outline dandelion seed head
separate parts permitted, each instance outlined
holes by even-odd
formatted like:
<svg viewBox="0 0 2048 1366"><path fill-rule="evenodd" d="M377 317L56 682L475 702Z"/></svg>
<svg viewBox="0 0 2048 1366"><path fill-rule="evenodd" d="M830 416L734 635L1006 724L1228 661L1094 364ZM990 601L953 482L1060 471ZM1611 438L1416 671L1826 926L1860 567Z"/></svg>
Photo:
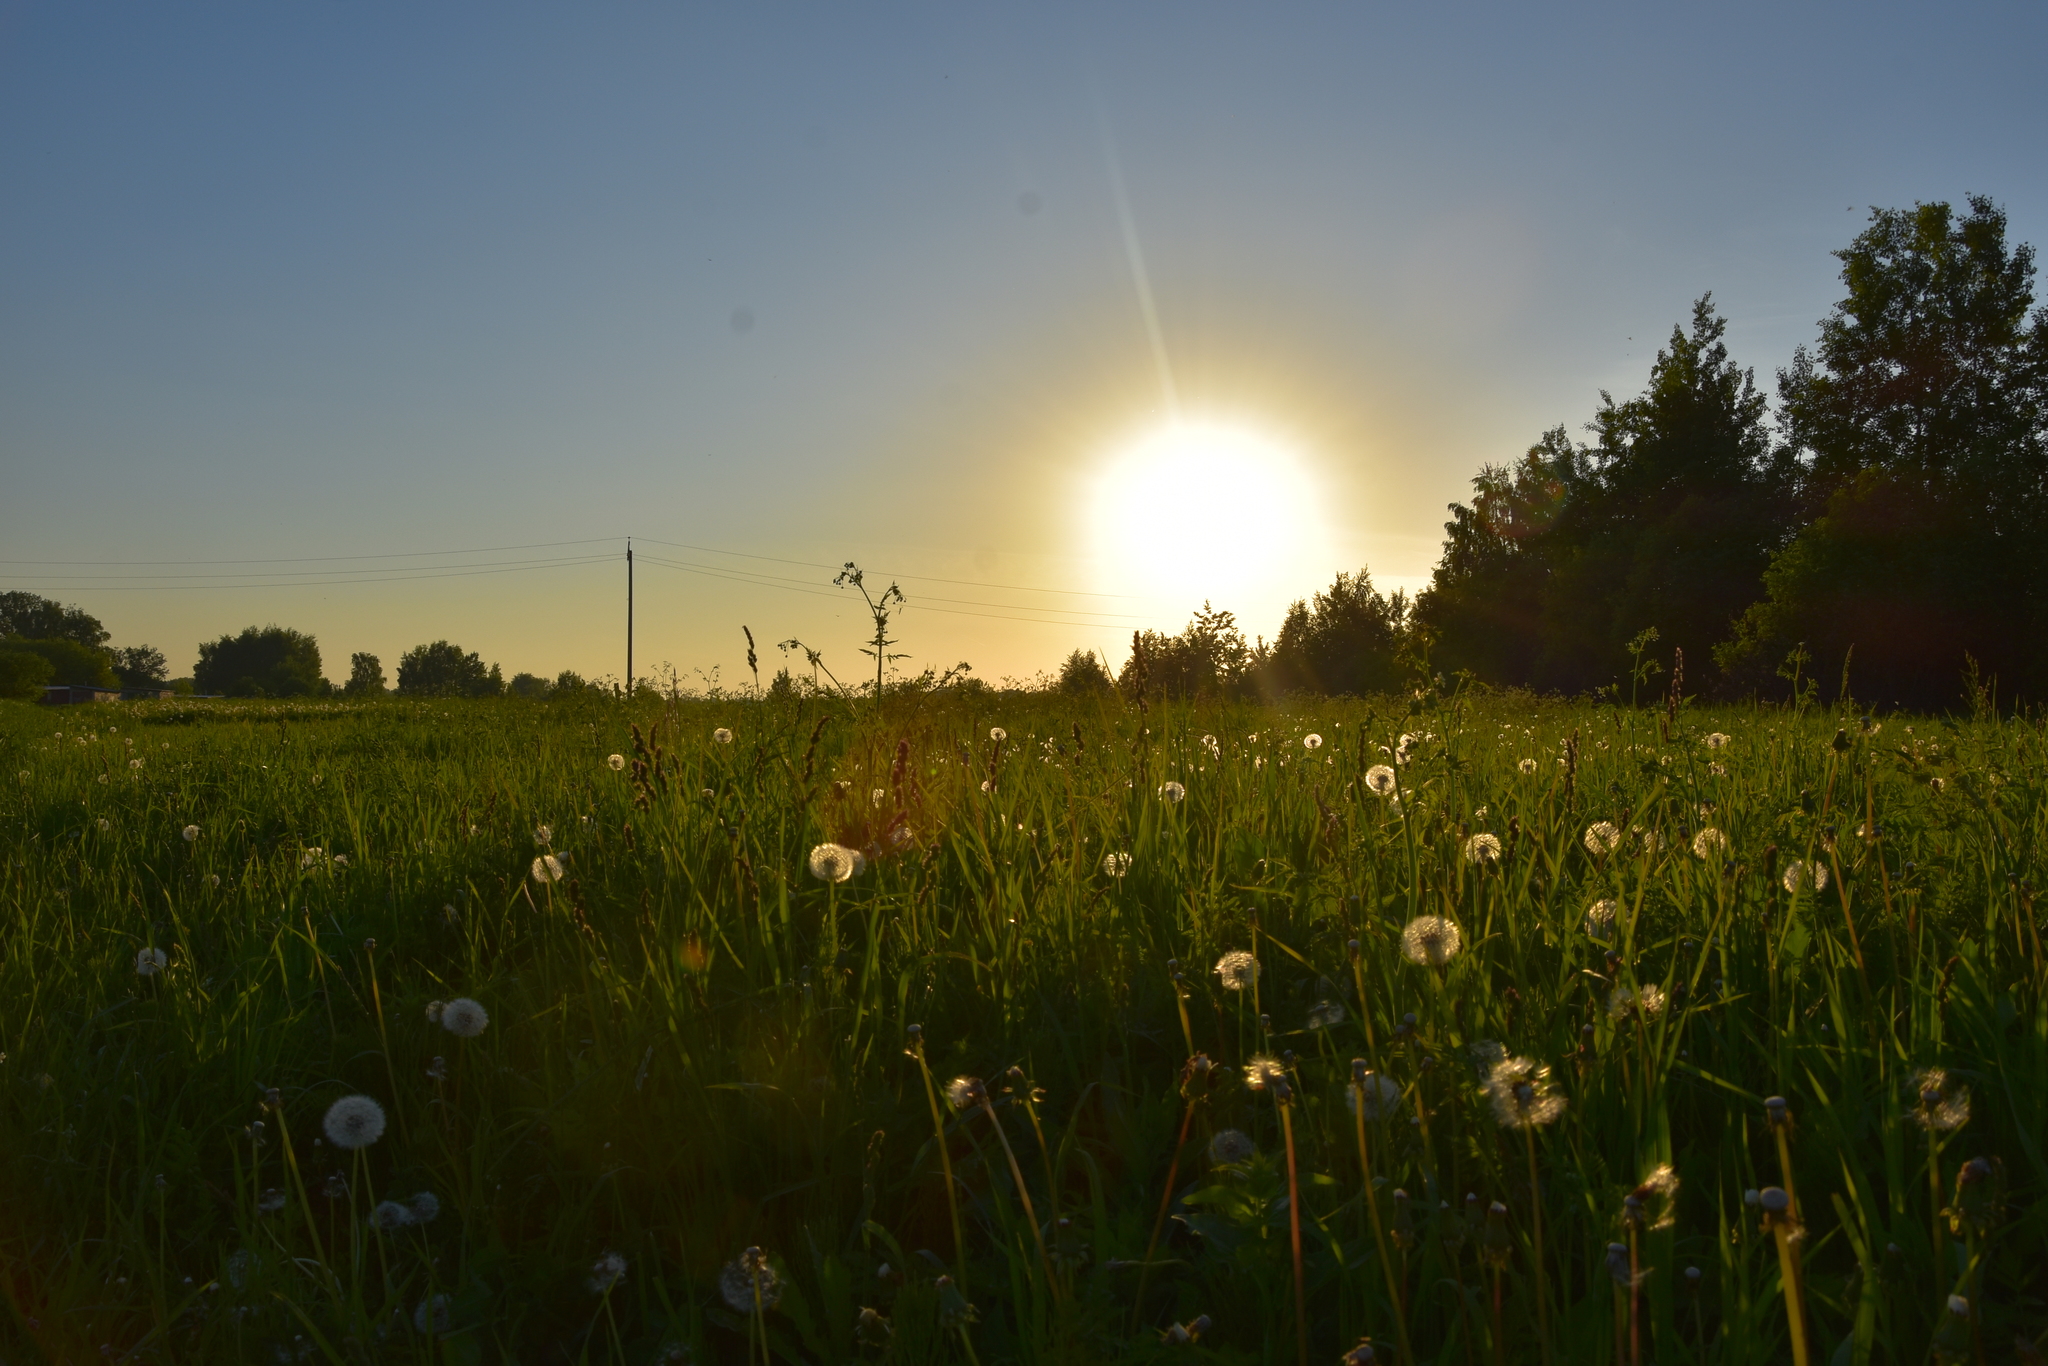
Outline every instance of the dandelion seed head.
<svg viewBox="0 0 2048 1366"><path fill-rule="evenodd" d="M1323 743L1323 737L1316 733L1310 733L1302 739L1305 750L1313 751L1321 747Z"/></svg>
<svg viewBox="0 0 2048 1366"><path fill-rule="evenodd" d="M1471 864L1490 864L1498 861L1501 855L1502 844L1494 834L1482 832L1471 836L1465 843L1463 852L1465 860Z"/></svg>
<svg viewBox="0 0 2048 1366"><path fill-rule="evenodd" d="M719 1282L721 1299L735 1312L749 1315L775 1308L783 1294L783 1282L771 1265L767 1256L760 1247L749 1247L721 1270Z"/></svg>
<svg viewBox="0 0 2048 1366"><path fill-rule="evenodd" d="M1731 737L1723 733L1715 732L1703 737L1703 743L1709 750L1717 750L1725 748L1729 743Z"/></svg>
<svg viewBox="0 0 2048 1366"><path fill-rule="evenodd" d="M1443 968L1462 949L1462 934L1456 923L1443 917L1426 915L1412 919L1404 929L1402 936L1402 952L1411 963L1434 968Z"/></svg>
<svg viewBox="0 0 2048 1366"><path fill-rule="evenodd" d="M446 1004L441 1013L440 1022L443 1028L458 1037L473 1038L480 1036L490 1023L488 1013L481 1004L470 998L456 998Z"/></svg>
<svg viewBox="0 0 2048 1366"><path fill-rule="evenodd" d="M1260 964L1249 951L1238 950L1226 953L1216 963L1213 970L1225 988L1234 991L1240 991L1256 982L1260 972Z"/></svg>
<svg viewBox="0 0 2048 1366"><path fill-rule="evenodd" d="M531 865L530 874L534 881L544 884L557 882L564 876L563 857L553 854L545 854L534 859Z"/></svg>
<svg viewBox="0 0 2048 1366"><path fill-rule="evenodd" d="M623 755L615 753L608 756L606 762L613 771L622 771L625 767L626 762Z"/></svg>
<svg viewBox="0 0 2048 1366"><path fill-rule="evenodd" d="M1612 933L1618 913L1618 903L1612 899L1600 899L1587 909L1585 920L1585 933L1597 940L1606 940Z"/></svg>
<svg viewBox="0 0 2048 1366"><path fill-rule="evenodd" d="M1000 726L991 727L989 734L991 741L998 743L1004 742L1009 738L1006 729Z"/></svg>
<svg viewBox="0 0 2048 1366"><path fill-rule="evenodd" d="M412 1210L402 1204L387 1200L377 1203L366 1220L373 1228L388 1232L411 1226L417 1221Z"/></svg>
<svg viewBox="0 0 2048 1366"><path fill-rule="evenodd" d="M808 870L813 877L828 883L844 883L853 877L858 870L856 863L858 856L856 851L835 843L827 842L814 847L808 856Z"/></svg>
<svg viewBox="0 0 2048 1366"><path fill-rule="evenodd" d="M1398 1112L1403 1092L1398 1084L1380 1073L1367 1071L1346 1092L1346 1108L1355 1114L1360 1113L1361 1098L1363 1106L1362 1114L1367 1121L1376 1121L1391 1117Z"/></svg>
<svg viewBox="0 0 2048 1366"><path fill-rule="evenodd" d="M1817 892L1823 890L1828 886L1829 874L1826 866L1804 860L1795 859L1788 863L1782 876L1782 885L1788 893L1796 893L1804 888Z"/></svg>
<svg viewBox="0 0 2048 1366"><path fill-rule="evenodd" d="M414 1325L417 1332L429 1335L442 1335L447 1333L451 1325L452 1299L448 1293L436 1293L421 1301L414 1314Z"/></svg>
<svg viewBox="0 0 2048 1366"><path fill-rule="evenodd" d="M964 1111L973 1106L985 1103L987 1096L985 1085L980 1078L963 1075L955 1078L946 1085L945 1091L948 1102L956 1110Z"/></svg>
<svg viewBox="0 0 2048 1366"><path fill-rule="evenodd" d="M1647 1018L1654 1018L1662 1013L1666 1003L1666 994L1656 984L1643 984L1634 990L1627 986L1618 986L1609 994L1608 1009L1610 1018L1619 1021L1638 1013Z"/></svg>
<svg viewBox="0 0 2048 1366"><path fill-rule="evenodd" d="M440 1211L440 1203L437 1197L430 1192L420 1192L413 1197L408 1206L415 1222L424 1224L435 1219Z"/></svg>
<svg viewBox="0 0 2048 1366"><path fill-rule="evenodd" d="M138 951L135 958L135 972L141 977L151 977L164 970L167 964L167 956L162 949L154 947L147 947Z"/></svg>
<svg viewBox="0 0 2048 1366"><path fill-rule="evenodd" d="M1128 852L1113 851L1105 856L1102 866L1106 875L1119 879L1127 875L1131 862L1131 856Z"/></svg>
<svg viewBox="0 0 2048 1366"><path fill-rule="evenodd" d="M183 840L188 843L195 842L200 836L200 827L195 824L189 824L183 828L181 833Z"/></svg>
<svg viewBox="0 0 2048 1366"><path fill-rule="evenodd" d="M1342 1023L1348 1017L1344 1006L1334 1001L1324 1000L1313 1004L1306 1013L1306 1027L1313 1032L1332 1028Z"/></svg>
<svg viewBox="0 0 2048 1366"><path fill-rule="evenodd" d="M733 744L734 736L730 728L720 727L714 730L712 738L715 743L725 745Z"/></svg>
<svg viewBox="0 0 2048 1366"><path fill-rule="evenodd" d="M614 1251L608 1250L600 1255L592 1264L587 1284L592 1293L603 1295L615 1288L626 1276L628 1265L626 1257Z"/></svg>
<svg viewBox="0 0 2048 1366"><path fill-rule="evenodd" d="M1284 1083L1286 1079L1286 1070L1277 1059L1267 1055L1255 1055L1246 1061L1243 1068L1245 1084L1252 1090L1263 1090L1275 1085Z"/></svg>
<svg viewBox="0 0 2048 1366"><path fill-rule="evenodd" d="M1714 827L1705 827L1696 834L1692 842L1692 850L1695 856L1703 860L1711 861L1723 857L1729 846L1729 841L1723 832Z"/></svg>
<svg viewBox="0 0 2048 1366"><path fill-rule="evenodd" d="M551 845L553 834L551 826L544 823L535 825L533 832L534 841L543 846Z"/></svg>
<svg viewBox="0 0 2048 1366"><path fill-rule="evenodd" d="M375 1100L365 1095L352 1095L337 1100L329 1108L323 1120L323 1128L328 1140L337 1147L350 1150L359 1149L374 1143L382 1136L386 1125L385 1112Z"/></svg>
<svg viewBox="0 0 2048 1366"><path fill-rule="evenodd" d="M1177 781L1168 781L1161 789L1161 795L1170 803L1178 803L1183 800L1186 794L1185 786Z"/></svg>
<svg viewBox="0 0 2048 1366"><path fill-rule="evenodd" d="M1588 826L1583 837L1584 846L1596 856L1604 856L1618 847L1622 837L1619 828L1609 821L1598 821Z"/></svg>
<svg viewBox="0 0 2048 1366"><path fill-rule="evenodd" d="M1523 776L1534 775L1538 770L1539 765L1536 760L1532 758L1524 758L1518 762L1517 769Z"/></svg>
<svg viewBox="0 0 2048 1366"><path fill-rule="evenodd" d="M1495 1065L1486 1083L1485 1092L1497 1122L1505 1127L1520 1128L1547 1125L1560 1117L1566 1107L1565 1098L1554 1089L1549 1080L1549 1069L1527 1058L1508 1057Z"/></svg>
<svg viewBox="0 0 2048 1366"><path fill-rule="evenodd" d="M1912 1089L1917 1104L1912 1116L1914 1122L1931 1131L1948 1132L1960 1128L1969 1121L1971 1110L1970 1091L1944 1069L1936 1067L1923 1070L1913 1078Z"/></svg>
<svg viewBox="0 0 2048 1366"><path fill-rule="evenodd" d="M1213 1165L1234 1165L1247 1161L1258 1153L1256 1144L1249 1136L1237 1129L1224 1129L1216 1132L1211 1138L1207 1152L1209 1162Z"/></svg>

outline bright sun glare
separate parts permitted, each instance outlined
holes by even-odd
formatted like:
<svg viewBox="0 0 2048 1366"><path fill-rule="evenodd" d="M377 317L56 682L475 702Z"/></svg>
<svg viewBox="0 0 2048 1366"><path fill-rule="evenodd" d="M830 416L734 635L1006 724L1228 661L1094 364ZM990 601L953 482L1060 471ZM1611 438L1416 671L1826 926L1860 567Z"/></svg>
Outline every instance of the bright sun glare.
<svg viewBox="0 0 2048 1366"><path fill-rule="evenodd" d="M1158 610L1187 613L1206 600L1237 613L1248 629L1271 635L1287 603L1323 587L1330 573L1321 495L1299 458L1281 445L1242 428L1184 421L1154 432L1114 457L1096 484L1092 512L1093 551L1111 590L1153 599Z"/></svg>

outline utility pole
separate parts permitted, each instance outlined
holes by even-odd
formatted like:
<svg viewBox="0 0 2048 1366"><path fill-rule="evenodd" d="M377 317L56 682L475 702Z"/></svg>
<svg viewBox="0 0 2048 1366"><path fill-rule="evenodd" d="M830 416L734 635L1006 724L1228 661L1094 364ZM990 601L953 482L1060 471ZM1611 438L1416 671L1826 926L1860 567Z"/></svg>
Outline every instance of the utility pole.
<svg viewBox="0 0 2048 1366"><path fill-rule="evenodd" d="M626 564L628 572L628 604L626 638L626 697L630 700L633 689L633 618L634 614L633 555L629 537L626 552Z"/></svg>

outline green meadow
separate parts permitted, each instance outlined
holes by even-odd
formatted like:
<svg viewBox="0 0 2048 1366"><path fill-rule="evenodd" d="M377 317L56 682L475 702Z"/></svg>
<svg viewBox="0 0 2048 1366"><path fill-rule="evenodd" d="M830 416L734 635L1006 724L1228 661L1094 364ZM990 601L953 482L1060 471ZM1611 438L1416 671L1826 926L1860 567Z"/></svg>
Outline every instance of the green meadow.
<svg viewBox="0 0 2048 1366"><path fill-rule="evenodd" d="M1809 1363L2035 1362L2048 1320L2048 1019L2040 923L2048 744L2032 718L1876 716L1828 706L1634 709L1471 690L1269 707L979 691L840 698L151 703L0 710L0 1358L8 1362L994 1362Z"/></svg>

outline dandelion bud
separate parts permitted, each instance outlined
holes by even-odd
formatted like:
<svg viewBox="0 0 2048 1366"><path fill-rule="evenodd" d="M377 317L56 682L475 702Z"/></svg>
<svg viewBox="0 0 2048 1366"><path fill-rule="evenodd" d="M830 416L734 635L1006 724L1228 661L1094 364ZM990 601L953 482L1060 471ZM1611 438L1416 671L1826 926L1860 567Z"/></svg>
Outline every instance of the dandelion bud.
<svg viewBox="0 0 2048 1366"><path fill-rule="evenodd" d="M1372 1366L1376 1359L1373 1347L1366 1340L1362 1340L1341 1358L1338 1366Z"/></svg>
<svg viewBox="0 0 2048 1366"><path fill-rule="evenodd" d="M1370 1067L1367 1059L1361 1058L1354 1058L1351 1065L1353 1084L1361 1087L1365 1085L1366 1079L1370 1074Z"/></svg>
<svg viewBox="0 0 2048 1366"><path fill-rule="evenodd" d="M1607 1245L1605 1263L1610 1278L1617 1284L1625 1287L1633 1285L1634 1280L1630 1265L1627 1244L1612 1241Z"/></svg>
<svg viewBox="0 0 2048 1366"><path fill-rule="evenodd" d="M1410 1197L1404 1189L1397 1188L1393 1192L1394 1215L1389 1233L1396 1245L1405 1251L1414 1247L1417 1241Z"/></svg>
<svg viewBox="0 0 2048 1366"><path fill-rule="evenodd" d="M1511 1255L1512 1249L1507 1226L1508 1209L1503 1202L1495 1201L1488 1206L1485 1216L1485 1228L1481 1243L1481 1253L1488 1265L1496 1271L1505 1267Z"/></svg>
<svg viewBox="0 0 2048 1366"><path fill-rule="evenodd" d="M891 1341L893 1331L888 1319L871 1307L863 1307L860 1311L855 1328L856 1342L863 1346L884 1347Z"/></svg>
<svg viewBox="0 0 2048 1366"><path fill-rule="evenodd" d="M1790 1117L1787 1102L1782 1096L1771 1096L1765 1102L1769 1123L1775 1128L1790 1124Z"/></svg>
<svg viewBox="0 0 2048 1366"><path fill-rule="evenodd" d="M1693 1264L1685 1268L1683 1273L1688 1290L1696 1291L1700 1288L1703 1280L1703 1273L1701 1268Z"/></svg>

